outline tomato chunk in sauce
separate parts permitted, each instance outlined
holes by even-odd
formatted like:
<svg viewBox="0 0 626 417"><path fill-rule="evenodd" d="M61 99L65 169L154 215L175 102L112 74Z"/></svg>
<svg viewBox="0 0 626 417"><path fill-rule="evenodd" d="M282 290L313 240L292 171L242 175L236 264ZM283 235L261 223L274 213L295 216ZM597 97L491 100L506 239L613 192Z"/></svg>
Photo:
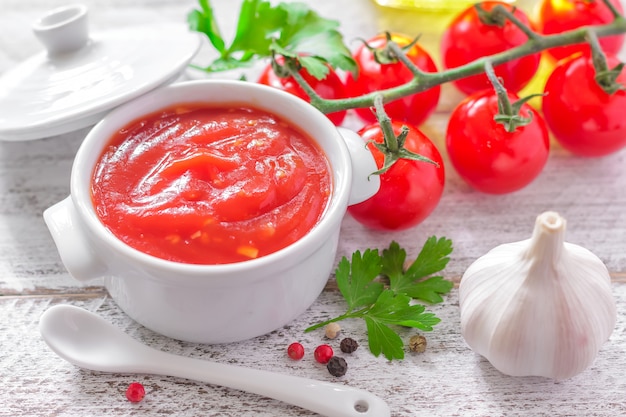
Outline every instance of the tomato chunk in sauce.
<svg viewBox="0 0 626 417"><path fill-rule="evenodd" d="M300 239L318 222L326 208L331 193L332 181L328 162L322 151L309 137L279 118L264 111L248 107L216 108L190 104L169 108L131 123L120 130L110 139L94 170L91 184L92 200L97 214L105 226L118 238L135 249L166 260L194 264L221 264L239 262L263 256L279 250Z"/></svg>

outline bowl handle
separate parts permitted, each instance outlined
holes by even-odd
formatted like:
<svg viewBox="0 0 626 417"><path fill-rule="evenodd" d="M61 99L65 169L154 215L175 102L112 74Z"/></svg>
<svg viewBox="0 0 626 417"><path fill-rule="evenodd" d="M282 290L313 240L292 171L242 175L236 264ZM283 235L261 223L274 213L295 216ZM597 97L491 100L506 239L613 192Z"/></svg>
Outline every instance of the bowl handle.
<svg viewBox="0 0 626 417"><path fill-rule="evenodd" d="M95 278L102 277L106 272L106 267L97 256L95 250L81 229L76 209L72 201L71 197L68 197L45 210L43 214L44 220L53 238L62 261L67 270L73 277L79 281L86 281Z"/></svg>
<svg viewBox="0 0 626 417"><path fill-rule="evenodd" d="M348 204L351 205L359 203L366 200L374 195L379 190L380 184L380 179L378 175L370 175L374 172L378 170L375 160L364 141L357 133L345 128L338 127L339 132L343 138L347 146L350 153L352 164L352 180L350 196Z"/></svg>

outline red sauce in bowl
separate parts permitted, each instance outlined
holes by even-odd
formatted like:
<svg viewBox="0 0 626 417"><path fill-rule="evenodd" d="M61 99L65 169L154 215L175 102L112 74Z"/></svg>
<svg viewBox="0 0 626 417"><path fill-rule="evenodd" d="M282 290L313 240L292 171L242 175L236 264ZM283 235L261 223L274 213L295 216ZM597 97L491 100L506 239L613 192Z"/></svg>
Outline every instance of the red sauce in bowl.
<svg viewBox="0 0 626 417"><path fill-rule="evenodd" d="M300 239L319 221L328 203L332 185L330 170L326 156L309 137L274 115L254 108L215 108L192 104L172 107L133 122L121 129L109 140L94 170L91 184L92 200L97 214L105 226L119 239L134 248L154 256L172 261L193 264L221 264L239 262L273 253Z"/></svg>

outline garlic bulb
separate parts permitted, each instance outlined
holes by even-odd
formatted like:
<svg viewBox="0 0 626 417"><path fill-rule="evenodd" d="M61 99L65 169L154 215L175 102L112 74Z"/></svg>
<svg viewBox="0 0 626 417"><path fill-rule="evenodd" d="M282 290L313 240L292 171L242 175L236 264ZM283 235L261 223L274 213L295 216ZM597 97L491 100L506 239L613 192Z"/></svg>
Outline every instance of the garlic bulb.
<svg viewBox="0 0 626 417"><path fill-rule="evenodd" d="M557 379L569 378L581 372L591 365L603 343L609 338L615 326L617 313L608 271L600 259L584 247L564 242L566 221L557 212L545 212L537 217L532 237L523 241L500 245L475 261L466 271L461 280L459 289L462 336L472 349L487 359L499 371L512 376L542 376Z"/></svg>

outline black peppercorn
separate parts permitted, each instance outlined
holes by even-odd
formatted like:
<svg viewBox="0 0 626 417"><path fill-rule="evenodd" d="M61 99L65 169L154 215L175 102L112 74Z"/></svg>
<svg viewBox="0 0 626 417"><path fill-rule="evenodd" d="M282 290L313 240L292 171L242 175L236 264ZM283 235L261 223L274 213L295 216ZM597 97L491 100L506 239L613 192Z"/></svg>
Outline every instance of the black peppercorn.
<svg viewBox="0 0 626 417"><path fill-rule="evenodd" d="M340 343L340 348L342 352L347 353L351 353L358 349L358 344L354 339L350 338L344 338Z"/></svg>
<svg viewBox="0 0 626 417"><path fill-rule="evenodd" d="M336 377L340 377L346 374L347 370L347 362L342 357L333 356L327 364L327 368L330 374Z"/></svg>

